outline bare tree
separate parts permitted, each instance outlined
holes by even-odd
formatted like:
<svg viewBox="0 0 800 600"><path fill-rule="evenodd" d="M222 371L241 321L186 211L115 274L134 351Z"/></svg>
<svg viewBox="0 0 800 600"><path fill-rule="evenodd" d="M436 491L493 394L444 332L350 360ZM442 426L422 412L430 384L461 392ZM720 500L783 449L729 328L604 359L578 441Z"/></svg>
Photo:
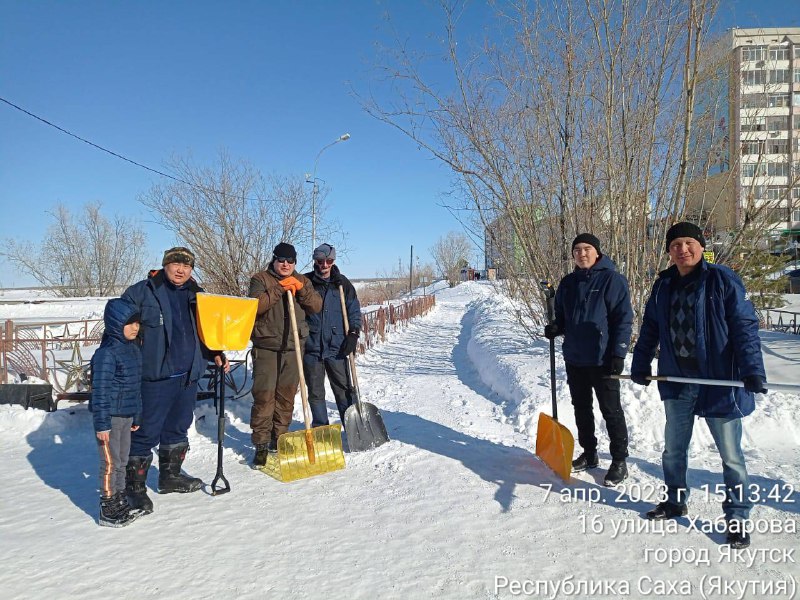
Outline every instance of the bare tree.
<svg viewBox="0 0 800 600"><path fill-rule="evenodd" d="M115 295L122 289L142 277L146 268L145 246L146 236L135 219L115 216L110 221L101 213L101 203L85 204L80 215L74 216L65 206L58 204L50 214L54 220L40 243L22 242L9 239L4 240L1 254L20 271L30 274L41 284L51 288L58 294L66 297Z"/></svg>
<svg viewBox="0 0 800 600"><path fill-rule="evenodd" d="M449 85L434 85L425 58L402 41L382 56L383 81L393 92L382 96L391 100L362 99L368 113L400 130L453 170L463 204L450 207L458 214L475 215L465 225L474 231L483 231L502 258L511 292L525 307L522 324L541 322L542 308L537 279L557 281L570 269L569 242L577 232L593 231L630 282L633 303L640 316L655 273L666 264L663 243L665 229L686 214L687 172L691 165L692 129L700 55L716 0L572 0L499 4L494 30L487 25L482 45L476 48L459 37L457 29L462 13L469 8L466 2L441 0L445 20L441 62L450 67Z"/></svg>
<svg viewBox="0 0 800 600"><path fill-rule="evenodd" d="M211 292L233 295L246 295L251 274L265 268L271 259L274 246L281 241L292 243L297 248L300 261L298 268L302 268L302 250L310 245L311 217L311 191L302 177L263 176L256 168L244 161L233 160L226 151L221 151L214 166L198 166L185 157L174 157L168 165L177 178L158 183L140 197L140 201L154 212L159 223L172 232L195 253L203 285ZM337 252L343 251L338 225L330 220L321 220L317 228L317 238L329 240L337 247ZM317 214L321 212L327 190L318 191Z"/></svg>
<svg viewBox="0 0 800 600"><path fill-rule="evenodd" d="M439 238L430 251L437 265L439 272L443 278L447 279L450 287L453 287L459 282L461 269L468 266L469 262L468 258L471 253L471 241L465 234L458 232L449 232L446 236Z"/></svg>

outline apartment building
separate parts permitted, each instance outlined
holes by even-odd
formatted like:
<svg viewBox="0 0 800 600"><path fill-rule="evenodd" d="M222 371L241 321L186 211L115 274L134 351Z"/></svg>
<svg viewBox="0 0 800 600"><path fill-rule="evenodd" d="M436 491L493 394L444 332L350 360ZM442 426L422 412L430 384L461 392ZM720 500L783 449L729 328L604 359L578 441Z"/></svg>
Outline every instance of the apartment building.
<svg viewBox="0 0 800 600"><path fill-rule="evenodd" d="M775 237L787 241L800 235L800 28L769 28L765 29L731 29L706 55L697 97L697 127L693 137L696 161L689 187L689 211L694 217L705 222L718 238L747 222L757 223Z"/></svg>

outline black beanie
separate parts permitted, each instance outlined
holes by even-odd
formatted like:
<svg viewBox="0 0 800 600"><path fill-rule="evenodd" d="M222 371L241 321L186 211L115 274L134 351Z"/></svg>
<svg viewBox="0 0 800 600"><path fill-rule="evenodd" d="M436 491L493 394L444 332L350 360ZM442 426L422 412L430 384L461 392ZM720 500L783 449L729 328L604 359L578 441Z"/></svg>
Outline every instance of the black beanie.
<svg viewBox="0 0 800 600"><path fill-rule="evenodd" d="M572 249L574 249L577 244L583 243L588 244L594 247L599 255L603 254L602 253L599 239L592 234L588 233L580 233L574 240L572 244Z"/></svg>
<svg viewBox="0 0 800 600"><path fill-rule="evenodd" d="M275 246L273 252L274 258L287 258L291 259L296 260L297 254L294 246L288 243L282 242Z"/></svg>
<svg viewBox="0 0 800 600"><path fill-rule="evenodd" d="M665 249L668 254L671 242L676 239L685 237L694 239L699 242L702 247L705 248L706 242L702 230L695 224L687 222L679 222L670 227L666 234L666 240Z"/></svg>

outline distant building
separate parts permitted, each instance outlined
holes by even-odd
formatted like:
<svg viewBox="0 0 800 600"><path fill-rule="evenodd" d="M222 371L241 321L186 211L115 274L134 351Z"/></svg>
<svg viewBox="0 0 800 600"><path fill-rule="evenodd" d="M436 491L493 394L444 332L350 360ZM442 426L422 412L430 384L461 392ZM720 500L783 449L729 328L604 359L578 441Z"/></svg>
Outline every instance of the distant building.
<svg viewBox="0 0 800 600"><path fill-rule="evenodd" d="M800 235L800 28L771 28L767 29L731 29L722 40L705 54L696 102L692 150L696 160L689 186L689 217L705 224L720 237L730 230L741 227L756 211L772 234L787 237Z"/></svg>

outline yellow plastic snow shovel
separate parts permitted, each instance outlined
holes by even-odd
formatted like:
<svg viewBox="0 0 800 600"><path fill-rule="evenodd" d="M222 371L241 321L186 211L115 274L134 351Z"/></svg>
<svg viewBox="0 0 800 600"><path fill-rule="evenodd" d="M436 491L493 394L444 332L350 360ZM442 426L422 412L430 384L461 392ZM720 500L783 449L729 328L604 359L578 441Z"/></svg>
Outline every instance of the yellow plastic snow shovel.
<svg viewBox="0 0 800 600"><path fill-rule="evenodd" d="M258 304L258 299L201 293L197 294L198 331L200 338L209 349L216 350L244 350L248 345L255 321Z"/></svg>
<svg viewBox="0 0 800 600"><path fill-rule="evenodd" d="M199 293L197 293L197 315L198 333L203 343L211 350L243 350L247 347L256 316L258 299ZM212 495L216 496L229 492L232 488L223 473L223 446L225 419L225 385L223 367L216 367L214 385L215 403L218 415L218 457L216 474L211 484ZM217 487L220 480L225 487Z"/></svg>
<svg viewBox="0 0 800 600"><path fill-rule="evenodd" d="M574 439L570 431L558 422L555 380L555 340L550 338L550 371L552 408L553 416L540 413L537 429L536 448L535 452L553 471L566 481L570 479L572 455L574 448ZM554 297L555 292L552 286L547 282L542 281L541 284L546 296L548 320L551 324L555 319Z"/></svg>
<svg viewBox="0 0 800 600"><path fill-rule="evenodd" d="M277 458L269 457L267 464L261 470L281 481L288 482L346 468L342 446L341 425L330 425L311 428L311 417L304 377L302 354L296 319L293 294L287 290L287 300L300 380L300 388L305 428L304 430L286 433L279 437Z"/></svg>

